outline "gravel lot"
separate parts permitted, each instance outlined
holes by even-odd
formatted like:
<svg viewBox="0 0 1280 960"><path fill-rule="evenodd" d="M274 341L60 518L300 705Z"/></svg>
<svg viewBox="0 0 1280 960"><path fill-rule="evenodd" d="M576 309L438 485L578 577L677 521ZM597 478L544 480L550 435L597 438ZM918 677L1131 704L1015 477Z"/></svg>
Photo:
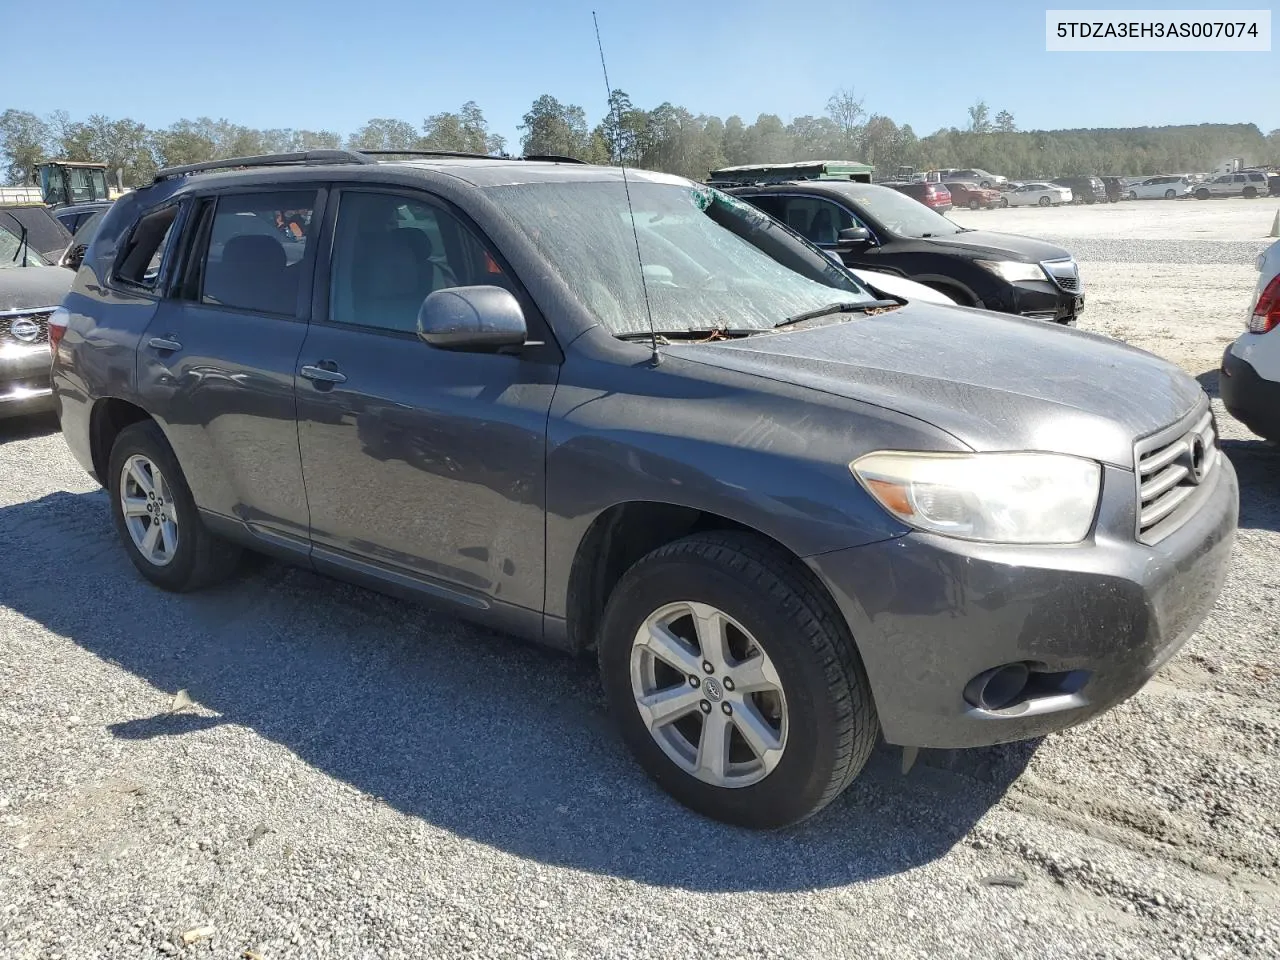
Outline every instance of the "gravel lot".
<svg viewBox="0 0 1280 960"><path fill-rule="evenodd" d="M1241 531L1230 583L1204 628L1140 695L1098 721L1040 742L973 752L928 751L906 778L887 749L838 803L804 826L764 836L731 829L688 815L643 778L610 730L591 662L573 662L415 607L262 560L216 591L176 598L142 584L113 538L102 493L92 488L49 421L0 424L0 765L0 957L27 960L177 956L233 958L614 957L1280 957L1280 681L1275 604L1280 592L1280 455L1226 418L1227 450L1243 479ZM1213 394L1220 351L1239 331L1274 202L1154 202L1087 208L956 213L959 222L1059 239L1081 259L1089 300L1082 324L1176 359ZM177 690L188 690L194 706L170 713Z"/></svg>

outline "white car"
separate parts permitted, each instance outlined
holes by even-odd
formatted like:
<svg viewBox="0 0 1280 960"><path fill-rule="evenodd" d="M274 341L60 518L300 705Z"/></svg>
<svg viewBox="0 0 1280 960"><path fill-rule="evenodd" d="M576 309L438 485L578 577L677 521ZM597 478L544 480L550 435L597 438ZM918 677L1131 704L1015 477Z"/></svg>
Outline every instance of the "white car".
<svg viewBox="0 0 1280 960"><path fill-rule="evenodd" d="M1259 170L1246 170L1237 173L1221 175L1209 181L1195 186L1194 193L1197 199L1205 200L1211 197L1229 197L1240 196L1249 199L1267 195L1269 191L1268 175Z"/></svg>
<svg viewBox="0 0 1280 960"><path fill-rule="evenodd" d="M1229 346L1225 352L1219 374L1219 393L1228 412L1255 433L1269 440L1280 441L1280 332L1275 331L1280 325L1280 240L1258 257L1260 275L1247 321L1247 331Z"/></svg>
<svg viewBox="0 0 1280 960"><path fill-rule="evenodd" d="M1004 207L1011 206L1029 206L1036 205L1045 207L1053 205L1070 204L1074 198L1070 188L1043 182L1029 182L1021 184L1014 189L1003 193L1000 205Z"/></svg>
<svg viewBox="0 0 1280 960"><path fill-rule="evenodd" d="M1149 199L1176 199L1189 195L1192 191L1192 185L1189 179L1184 176L1163 175L1151 177L1136 183L1131 184L1128 188L1128 196L1130 200Z"/></svg>
<svg viewBox="0 0 1280 960"><path fill-rule="evenodd" d="M909 301L914 300L950 305L954 305L956 301L944 293L919 283L897 275L857 268L849 268L852 273L875 293L889 298L900 297Z"/></svg>
<svg viewBox="0 0 1280 960"><path fill-rule="evenodd" d="M949 305L955 305L956 301L945 293L925 285L898 275L880 271L846 267L854 276L874 293L882 297L892 299L897 298ZM826 250L827 255L835 262L843 266L843 262L837 252L830 250Z"/></svg>

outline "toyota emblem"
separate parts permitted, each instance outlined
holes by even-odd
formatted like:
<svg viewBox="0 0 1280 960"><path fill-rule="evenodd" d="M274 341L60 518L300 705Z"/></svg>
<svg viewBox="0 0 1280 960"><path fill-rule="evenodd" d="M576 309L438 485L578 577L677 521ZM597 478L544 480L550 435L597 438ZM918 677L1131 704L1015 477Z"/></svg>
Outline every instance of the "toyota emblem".
<svg viewBox="0 0 1280 960"><path fill-rule="evenodd" d="M1195 434L1190 439L1190 449L1189 453L1190 465L1190 479L1197 485L1204 480L1207 455L1207 449L1203 437L1199 434Z"/></svg>
<svg viewBox="0 0 1280 960"><path fill-rule="evenodd" d="M18 340L25 343L33 343L38 340L41 332L40 327L34 320L24 317L13 320L10 326L10 333Z"/></svg>

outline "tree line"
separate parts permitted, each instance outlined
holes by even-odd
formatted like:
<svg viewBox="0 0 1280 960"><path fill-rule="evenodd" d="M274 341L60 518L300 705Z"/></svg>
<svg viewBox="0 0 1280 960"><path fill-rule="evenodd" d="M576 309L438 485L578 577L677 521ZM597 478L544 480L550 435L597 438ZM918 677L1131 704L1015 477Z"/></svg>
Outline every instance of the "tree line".
<svg viewBox="0 0 1280 960"><path fill-rule="evenodd" d="M750 124L736 114L724 120L665 102L648 110L635 105L623 90L612 91L607 116L592 127L583 108L544 93L533 102L520 125L520 150L526 155L561 155L596 163L620 163L702 179L712 170L729 165L821 159L856 159L874 165L880 178L903 168L977 167L1019 178L1089 174L1140 175L1207 170L1223 158L1243 157L1252 164L1280 164L1280 128L1266 135L1254 124L1208 124L1159 127L1022 131L1007 109L994 114L981 99L969 107L966 123L919 137L910 125L868 110L853 89L836 90L821 112L784 121L775 114L761 114ZM468 100L456 111L428 115L421 123L376 117L348 135L329 130L249 128L224 119L183 119L157 130L129 118L113 119L99 114L75 121L63 110L45 117L13 108L0 113L0 163L10 183L30 182L35 165L46 159L95 160L121 171L126 186L148 182L158 168L222 158L321 149L437 150L506 155L506 139L491 132L480 105Z"/></svg>

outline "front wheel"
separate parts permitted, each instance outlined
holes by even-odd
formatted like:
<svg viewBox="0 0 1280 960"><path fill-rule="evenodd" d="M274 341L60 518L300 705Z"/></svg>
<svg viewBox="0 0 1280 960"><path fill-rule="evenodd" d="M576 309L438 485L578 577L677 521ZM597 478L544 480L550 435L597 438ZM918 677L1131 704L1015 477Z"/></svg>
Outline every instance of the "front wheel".
<svg viewBox="0 0 1280 960"><path fill-rule="evenodd" d="M608 602L599 639L599 664L607 701L622 736L648 775L680 802L705 816L751 828L776 828L807 818L832 801L862 769L878 738L878 723L865 671L839 612L792 557L753 535L727 532L693 535L652 551L624 574Z"/></svg>
<svg viewBox="0 0 1280 960"><path fill-rule="evenodd" d="M109 459L108 480L112 515L118 533L135 567L150 581L167 590L181 592L206 587L232 573L240 554L240 549L212 535L203 525L179 464L161 429L154 421L144 420L124 428L114 442Z"/></svg>
<svg viewBox="0 0 1280 960"><path fill-rule="evenodd" d="M1251 186L1245 188L1243 191L1243 197L1246 199L1255 199L1258 195L1257 189Z"/></svg>
<svg viewBox="0 0 1280 960"><path fill-rule="evenodd" d="M1204 188L1199 188L1195 194L1196 198L1200 200L1208 200L1211 195L1209 190Z"/></svg>
<svg viewBox="0 0 1280 960"><path fill-rule="evenodd" d="M1164 196L1166 200L1171 200L1176 198L1176 191L1170 189L1165 192Z"/></svg>
<svg viewBox="0 0 1280 960"><path fill-rule="evenodd" d="M1128 195L1129 200L1134 201L1138 199L1136 191L1130 191Z"/></svg>
<svg viewBox="0 0 1280 960"><path fill-rule="evenodd" d="M1010 204L1006 197L1001 197L999 201L999 208L1008 208Z"/></svg>

